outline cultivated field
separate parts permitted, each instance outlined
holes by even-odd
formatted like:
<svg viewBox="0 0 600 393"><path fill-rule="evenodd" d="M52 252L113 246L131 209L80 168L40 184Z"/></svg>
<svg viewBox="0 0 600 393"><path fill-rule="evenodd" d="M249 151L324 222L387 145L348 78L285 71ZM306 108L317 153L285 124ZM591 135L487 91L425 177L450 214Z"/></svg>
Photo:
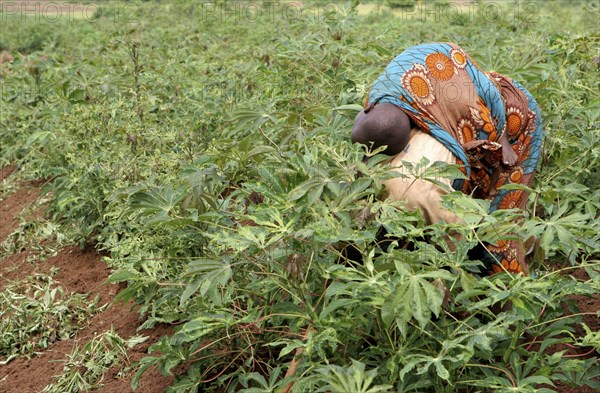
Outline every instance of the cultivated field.
<svg viewBox="0 0 600 393"><path fill-rule="evenodd" d="M0 1L0 391L5 392L308 392L592 392L600 389L599 274L600 259L599 8L598 1L410 1L348 2L192 1L175 0L138 2ZM485 69L509 75L527 87L541 105L545 135L543 157L525 215L511 209L487 214L487 202L454 192L444 202L465 219L463 224L426 226L420 214L384 199L381 182L389 176L380 154L363 160L363 150L350 142L350 128L372 82L395 55L411 45L430 41L457 42ZM531 248L531 276L480 274L481 263L466 255L478 242L494 242L510 235L520 240L539 239ZM351 243L363 262L347 261L343 248ZM450 252L446 235L450 228L462 238ZM394 237L379 243L382 230Z"/></svg>

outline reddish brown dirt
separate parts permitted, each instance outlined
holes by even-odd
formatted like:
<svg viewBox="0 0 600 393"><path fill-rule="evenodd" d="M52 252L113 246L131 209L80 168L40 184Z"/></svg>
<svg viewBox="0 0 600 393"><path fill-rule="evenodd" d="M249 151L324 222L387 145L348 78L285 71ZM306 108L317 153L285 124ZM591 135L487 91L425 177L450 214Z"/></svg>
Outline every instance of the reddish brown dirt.
<svg viewBox="0 0 600 393"><path fill-rule="evenodd" d="M561 305L564 311L564 315L570 315L574 313L587 313L581 317L583 322L593 331L597 331L600 327L600 319L596 315L600 307L600 296L595 296L575 295L570 297L569 302L573 302L576 307L573 311L565 304ZM557 344L547 348L547 353L554 353L564 351L563 357L582 359L597 358L597 353L591 348L584 348L572 346L568 346L564 344ZM539 387L549 388L561 393L594 393L597 391L588 386L584 386L572 387L556 381L554 386L543 385ZM588 281L590 278L583 268L573 270L568 270L564 273L580 281ZM576 336L584 336L586 333L580 324L573 325Z"/></svg>
<svg viewBox="0 0 600 393"><path fill-rule="evenodd" d="M35 266L26 262L26 259L29 254L28 250L10 256L0 261L0 288L3 288L7 283L9 281L24 277L33 273Z"/></svg>
<svg viewBox="0 0 600 393"><path fill-rule="evenodd" d="M14 172L16 168L15 166L8 166L0 168L0 181L4 180L6 178Z"/></svg>
<svg viewBox="0 0 600 393"><path fill-rule="evenodd" d="M556 383L553 389L558 392L561 393L597 393L597 391L592 388L587 386L574 388L560 383Z"/></svg>
<svg viewBox="0 0 600 393"><path fill-rule="evenodd" d="M63 365L62 360L77 346L82 346L95 336L113 328L121 337L126 338L136 335L150 336L148 340L128 351L129 360L132 364L146 355L148 347L162 336L168 334L171 329L167 326L160 326L150 330L135 332L139 324L137 312L129 309L131 305L111 304L105 310L91 318L89 325L71 339L57 342L37 356L31 359L19 358L0 368L0 391L7 393L40 392L47 385L52 382L52 376L61 373ZM163 377L153 369L143 375L138 392L163 392L173 381L173 377ZM103 382L104 386L99 392L131 392L130 381L133 376L133 372L119 378L117 368L108 372Z"/></svg>
<svg viewBox="0 0 600 393"><path fill-rule="evenodd" d="M95 336L113 328L124 339L137 335L149 336L148 340L128 351L129 362L132 364L147 355L147 348L161 337L170 334L172 329L166 325L158 326L152 329L136 332L141 323L138 312L134 309L133 304L111 303L120 288L116 285L104 283L111 271L94 250L81 250L76 247L67 247L54 256L42 262L30 263L25 261L29 254L27 250L0 260L0 289L6 285L7 280L21 279L35 272L49 273L54 268L59 268L58 273L54 277L65 290L72 293L89 293L89 298L93 299L96 295L100 296L100 304L110 303L105 309L91 318L88 325L80 331L72 339L57 342L30 359L18 358L0 367L0 393L28 393L39 392L52 381L53 375L61 374L65 355L71 353L76 346L82 346ZM19 225L15 217L38 197L39 189L30 184L24 184L21 189L0 202L0 241ZM130 384L134 372L119 376L120 369L110 369L102 382L105 386L98 391L108 393L132 392ZM150 370L143 375L137 392L162 393L173 381L173 377L163 377L155 370ZM0 169L0 179L9 175L13 170Z"/></svg>
<svg viewBox="0 0 600 393"><path fill-rule="evenodd" d="M597 315L597 313L600 309L600 296L591 296L577 295L572 297L572 299L577 305L580 312L589 314L583 316L583 321L592 331L596 331L600 330L600 319ZM584 269L576 269L571 276L581 281L588 281L590 278ZM584 329L577 325L576 333L580 335L584 335Z"/></svg>
<svg viewBox="0 0 600 393"><path fill-rule="evenodd" d="M5 198L0 205L0 243L17 227L18 227L19 221L16 215L22 211L27 206L36 200L39 195L39 189L30 184L24 184L19 190Z"/></svg>

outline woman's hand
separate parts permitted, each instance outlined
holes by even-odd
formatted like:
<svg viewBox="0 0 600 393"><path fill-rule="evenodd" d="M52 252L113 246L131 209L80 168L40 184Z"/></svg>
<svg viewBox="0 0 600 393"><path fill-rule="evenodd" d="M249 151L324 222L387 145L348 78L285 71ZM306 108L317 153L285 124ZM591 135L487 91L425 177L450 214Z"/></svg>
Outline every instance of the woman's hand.
<svg viewBox="0 0 600 393"><path fill-rule="evenodd" d="M498 141L502 147L502 163L506 166L512 167L517 163L518 157L507 138L505 131Z"/></svg>

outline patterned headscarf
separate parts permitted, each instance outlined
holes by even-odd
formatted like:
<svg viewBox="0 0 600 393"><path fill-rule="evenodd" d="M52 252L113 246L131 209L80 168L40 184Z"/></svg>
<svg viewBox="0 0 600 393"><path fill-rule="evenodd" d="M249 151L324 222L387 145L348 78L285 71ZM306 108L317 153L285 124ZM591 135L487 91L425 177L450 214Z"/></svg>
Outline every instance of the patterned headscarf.
<svg viewBox="0 0 600 393"><path fill-rule="evenodd" d="M538 107L532 96L519 84L498 74L483 72L469 55L457 45L452 43L433 43L419 45L409 48L393 59L372 87L365 104L385 102L393 104L403 109L422 130L428 132L448 148L466 167L466 173L470 173L469 161L463 146L474 140L485 140L496 142L501 134L508 131L511 142L515 141L519 134L525 131L529 133L536 131L541 138L541 124ZM524 166L525 173L533 171L539 158L540 148L538 144Z"/></svg>

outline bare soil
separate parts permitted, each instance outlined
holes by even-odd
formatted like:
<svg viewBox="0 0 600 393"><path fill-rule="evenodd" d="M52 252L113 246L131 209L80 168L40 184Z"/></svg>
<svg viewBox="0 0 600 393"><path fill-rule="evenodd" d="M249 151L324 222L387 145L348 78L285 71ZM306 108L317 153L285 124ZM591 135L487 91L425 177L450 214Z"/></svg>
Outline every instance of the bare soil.
<svg viewBox="0 0 600 393"><path fill-rule="evenodd" d="M583 316L583 322L593 331L600 331L600 319L597 315L597 313L600 309L600 296L593 296L589 297L582 295L577 295L572 297L571 301L575 302L580 312L589 314ZM590 278L584 269L576 269L571 276L581 281L588 281ZM580 335L584 334L583 328L578 327L577 332Z"/></svg>
<svg viewBox="0 0 600 393"><path fill-rule="evenodd" d="M571 311L567 305L562 305L566 315L570 314L573 312L586 313L582 317L582 323L586 324L592 331L598 331L600 328L600 319L597 315L598 310L600 310L600 297L596 296L574 295L568 300L575 304L575 310ZM567 357L581 359L597 358L597 353L591 348L585 348L566 346L563 343L549 348L548 352L552 353L564 351L563 357ZM553 388L560 393L593 393L597 391L588 386L582 386L574 388L557 382ZM578 269L569 274L578 281L588 281L590 278L584 269ZM575 336L584 336L586 333L581 325L574 325Z"/></svg>
<svg viewBox="0 0 600 393"><path fill-rule="evenodd" d="M0 203L0 242L4 240L17 226L18 228L19 221L16 216L27 206L35 201L39 196L39 189L31 184L24 184L18 191L10 195Z"/></svg>
<svg viewBox="0 0 600 393"><path fill-rule="evenodd" d="M52 377L62 372L65 356L71 353L76 346L82 346L95 336L113 328L124 339L138 335L149 336L148 340L129 350L128 355L130 365L146 356L148 347L157 341L160 337L171 334L172 328L167 325L161 325L152 329L137 331L142 322L133 304L111 303L121 288L117 285L104 283L111 271L94 249L81 250L77 247L68 247L63 249L55 256L41 262L33 263L27 262L28 250L10 256L0 261L0 289L4 287L8 281L20 279L37 272L48 274L58 267L58 272L53 277L68 293L87 293L90 299L100 296L100 304L109 304L104 310L90 318L88 325L70 339L56 342L30 359L18 358L0 367L0 393L28 393L41 392L45 386L52 382ZM20 189L0 202L0 242L19 226L19 220L15 217L39 197L40 189L34 183L21 184ZM130 385L134 372L123 373L123 369L111 369L105 376L100 392L111 393L133 392ZM155 370L150 370L143 375L137 392L162 393L173 381L173 377L164 377ZM14 172L14 167L0 168L0 182Z"/></svg>

